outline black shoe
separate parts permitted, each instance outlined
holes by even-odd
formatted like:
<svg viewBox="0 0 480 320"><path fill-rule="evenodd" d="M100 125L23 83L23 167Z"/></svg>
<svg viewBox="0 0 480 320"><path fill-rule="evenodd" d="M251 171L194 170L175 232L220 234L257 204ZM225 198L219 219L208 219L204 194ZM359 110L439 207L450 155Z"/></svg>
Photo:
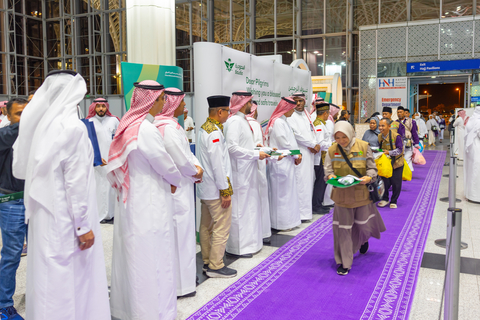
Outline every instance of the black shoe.
<svg viewBox="0 0 480 320"><path fill-rule="evenodd" d="M233 257L240 258L252 258L253 256L253 254L249 254L239 255L233 254L226 252L226 255Z"/></svg>
<svg viewBox="0 0 480 320"><path fill-rule="evenodd" d="M224 266L224 267L218 270L209 269L206 271L206 275L209 277L214 278L231 278L236 276L237 275L237 271L228 267Z"/></svg>
<svg viewBox="0 0 480 320"><path fill-rule="evenodd" d="M206 272L208 268L208 264L204 264L202 268L202 271Z"/></svg>
<svg viewBox="0 0 480 320"><path fill-rule="evenodd" d="M185 298L192 297L196 296L196 291L180 296L177 296L177 300L179 298Z"/></svg>
<svg viewBox="0 0 480 320"><path fill-rule="evenodd" d="M361 244L360 250L359 250L361 254L365 254L368 250L369 249L369 245L368 241L366 242L362 245Z"/></svg>
<svg viewBox="0 0 480 320"><path fill-rule="evenodd" d="M343 265L340 265L337 269L337 274L340 275L347 275L349 273L349 269L343 268Z"/></svg>
<svg viewBox="0 0 480 320"><path fill-rule="evenodd" d="M271 242L271 237L265 237L267 238L263 238L263 243L266 244L270 244Z"/></svg>
<svg viewBox="0 0 480 320"><path fill-rule="evenodd" d="M325 207L322 207L314 209L312 213L315 214L326 214L330 212L330 208Z"/></svg>
<svg viewBox="0 0 480 320"><path fill-rule="evenodd" d="M100 221L100 224L113 224L114 220L114 218L110 218L112 219L104 219Z"/></svg>
<svg viewBox="0 0 480 320"><path fill-rule="evenodd" d="M309 223L312 221L310 220L301 220L301 223Z"/></svg>

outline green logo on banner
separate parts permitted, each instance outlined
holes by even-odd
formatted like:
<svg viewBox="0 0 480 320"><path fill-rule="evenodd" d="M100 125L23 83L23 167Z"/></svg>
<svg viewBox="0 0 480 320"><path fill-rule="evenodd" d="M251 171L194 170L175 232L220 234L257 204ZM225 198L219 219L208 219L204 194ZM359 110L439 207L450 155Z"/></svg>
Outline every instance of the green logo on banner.
<svg viewBox="0 0 480 320"><path fill-rule="evenodd" d="M229 57L228 61L225 61L225 64L228 72L231 72L233 69L233 67L235 63L231 62L231 60Z"/></svg>

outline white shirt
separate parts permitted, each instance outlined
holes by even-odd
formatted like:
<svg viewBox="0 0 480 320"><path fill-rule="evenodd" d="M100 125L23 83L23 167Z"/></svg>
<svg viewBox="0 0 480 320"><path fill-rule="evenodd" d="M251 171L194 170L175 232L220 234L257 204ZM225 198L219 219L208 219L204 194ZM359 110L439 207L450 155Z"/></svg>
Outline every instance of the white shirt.
<svg viewBox="0 0 480 320"><path fill-rule="evenodd" d="M321 151L327 151L330 146L332 145L331 136L328 132L326 126L321 121L319 124L315 126L315 131L317 143L318 144L320 145L320 152L314 155L314 165L320 165L321 161Z"/></svg>
<svg viewBox="0 0 480 320"><path fill-rule="evenodd" d="M2 114L0 114L0 128L2 128L7 126L10 124L10 120L9 122L8 117Z"/></svg>
<svg viewBox="0 0 480 320"><path fill-rule="evenodd" d="M188 139L193 141L194 135L194 129L189 131L186 130L190 127L196 128L195 127L194 122L192 118L190 116L186 116L188 117L184 120L184 128L186 132L187 137Z"/></svg>
<svg viewBox="0 0 480 320"><path fill-rule="evenodd" d="M224 135L221 130L217 125L213 124L217 130L213 131L209 133L202 128L199 129L196 150L197 158L204 170L203 179L202 177L203 182L197 185L197 197L203 200L215 200L220 199L220 190L224 190L229 188L227 177L232 178L230 158Z"/></svg>

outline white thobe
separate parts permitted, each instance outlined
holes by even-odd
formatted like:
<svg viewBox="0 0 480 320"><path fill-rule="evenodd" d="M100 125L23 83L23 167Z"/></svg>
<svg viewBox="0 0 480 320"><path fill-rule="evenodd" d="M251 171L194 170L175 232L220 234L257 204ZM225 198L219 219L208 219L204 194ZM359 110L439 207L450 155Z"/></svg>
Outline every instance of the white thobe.
<svg viewBox="0 0 480 320"><path fill-rule="evenodd" d="M331 199L331 193L333 189L332 185L328 184L327 185L323 202L324 207L325 206L330 206L334 205L334 203ZM330 137L332 144L335 140L334 135L334 127L335 123L331 120L327 119L326 122L325 126L327 131L327 135Z"/></svg>
<svg viewBox="0 0 480 320"><path fill-rule="evenodd" d="M455 134L455 144L454 149L457 156L458 160L463 160L464 158L464 144L465 130L465 126L463 118L459 117L455 120L453 126L455 129L454 136Z"/></svg>
<svg viewBox="0 0 480 320"><path fill-rule="evenodd" d="M314 155L314 165L320 165L321 161L321 152L324 151L328 151L328 148L332 145L331 134L327 128L326 124L321 123L315 127L315 132L317 144L319 144L322 150ZM323 198L322 205L327 206L334 204L330 197L331 191L331 185L327 184Z"/></svg>
<svg viewBox="0 0 480 320"><path fill-rule="evenodd" d="M171 185L179 186L182 177L164 147L163 140L159 131L152 123L154 119L150 114L141 124L138 133L137 148L128 155L128 162L130 185L126 204L122 204L115 220L111 285L111 308L113 317L123 320L154 319L175 319L177 302L175 264L175 245L173 225L173 208L171 190Z"/></svg>
<svg viewBox="0 0 480 320"><path fill-rule="evenodd" d="M10 121L9 121L7 116L2 114L0 114L0 128L6 127L6 126L10 125Z"/></svg>
<svg viewBox="0 0 480 320"><path fill-rule="evenodd" d="M258 160L258 179L260 200L261 204L262 216L262 228L263 238L267 238L271 236L271 232L270 211L268 197L268 185L266 173L266 161L262 160ZM247 117L249 123L253 130L254 141L255 145L261 144L262 145L264 144L263 139L262 126L253 118Z"/></svg>
<svg viewBox="0 0 480 320"><path fill-rule="evenodd" d="M197 169L195 165L201 166L199 162L192 152L183 128L181 128L175 120L157 120L154 124L160 123L166 125L162 128L165 148L168 153L172 158L179 171L182 173L182 178L178 187L173 197L173 216L175 239L175 261L177 285L177 295L180 296L194 292L196 287L196 250L195 227L194 179L192 176L197 173Z"/></svg>
<svg viewBox="0 0 480 320"><path fill-rule="evenodd" d="M194 122L192 118L189 116L188 115L186 119L184 119L184 128L185 130L191 127L195 128ZM195 130L191 130L189 131L185 131L188 139L194 141L194 134Z"/></svg>
<svg viewBox="0 0 480 320"><path fill-rule="evenodd" d="M111 320L108 297L108 288L102 240L97 211L93 162L93 151L85 125L76 118L76 122L65 123L65 131L52 143L63 146L57 154L53 155L49 162L53 169L52 180L41 174L32 179L27 209L31 212L28 231L28 254L26 298L26 318L40 320L46 319L59 320L70 319L77 320L90 319ZM95 243L91 248L80 251L78 236L85 234L92 229L95 236ZM55 201L52 212L48 210L36 200L43 192L48 192ZM15 155L13 168L15 172Z"/></svg>
<svg viewBox="0 0 480 320"><path fill-rule="evenodd" d="M232 219L229 239L227 242L226 251L232 254L241 255L254 253L259 251L263 245L263 240L261 206L258 185L258 169L259 151L254 150L255 146L252 130L243 113L238 112L228 119L224 127L224 132L229 152L231 162L232 174L231 184L233 189L232 202Z"/></svg>
<svg viewBox="0 0 480 320"><path fill-rule="evenodd" d="M303 111L301 112L295 111L287 120L293 131L302 155L302 162L295 168L296 174L299 203L300 216L302 220L308 220L312 219L312 204L313 190L315 178L314 167L314 154L307 148L314 148L317 144L313 126Z"/></svg>
<svg viewBox="0 0 480 320"><path fill-rule="evenodd" d="M476 107L475 113L468 122L465 129L465 143L464 174L464 183L465 197L469 200L477 202L480 202L480 107ZM468 138L472 141L470 145L467 145Z"/></svg>
<svg viewBox="0 0 480 320"><path fill-rule="evenodd" d="M115 190L111 186L106 177L107 173L107 166L96 166L94 170L95 172L95 176L97 196L97 202L99 218L100 221L112 219L118 205L117 196ZM115 117L108 116L100 117L97 115L89 119L94 123L98 143L102 159L108 161L109 151L112 140L116 130L119 124L119 120Z"/></svg>
<svg viewBox="0 0 480 320"><path fill-rule="evenodd" d="M437 122L433 119L429 119L426 124L428 132L428 144L430 145L435 144L436 139L434 131L431 129L434 127L436 127L438 131L439 127L439 126Z"/></svg>
<svg viewBox="0 0 480 320"><path fill-rule="evenodd" d="M271 227L278 230L285 230L296 227L301 224L299 209L299 202L297 190L297 181L295 171L295 158L288 156L279 161L275 161L269 160L267 165L268 177ZM275 121L273 126L269 129L269 146L281 150L289 150L298 149L298 145L292 129L289 125L285 116L282 116Z"/></svg>

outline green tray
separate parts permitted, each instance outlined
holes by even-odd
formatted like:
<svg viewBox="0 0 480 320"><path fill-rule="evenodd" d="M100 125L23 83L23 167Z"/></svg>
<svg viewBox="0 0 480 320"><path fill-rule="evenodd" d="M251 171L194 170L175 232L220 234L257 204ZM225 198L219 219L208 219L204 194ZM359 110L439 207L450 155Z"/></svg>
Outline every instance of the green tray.
<svg viewBox="0 0 480 320"><path fill-rule="evenodd" d="M361 181L356 180L350 185L347 186L342 184L338 182L338 179L342 177L336 177L338 178L333 178L326 181L326 183L338 188L348 188L354 186L361 183L359 182Z"/></svg>

